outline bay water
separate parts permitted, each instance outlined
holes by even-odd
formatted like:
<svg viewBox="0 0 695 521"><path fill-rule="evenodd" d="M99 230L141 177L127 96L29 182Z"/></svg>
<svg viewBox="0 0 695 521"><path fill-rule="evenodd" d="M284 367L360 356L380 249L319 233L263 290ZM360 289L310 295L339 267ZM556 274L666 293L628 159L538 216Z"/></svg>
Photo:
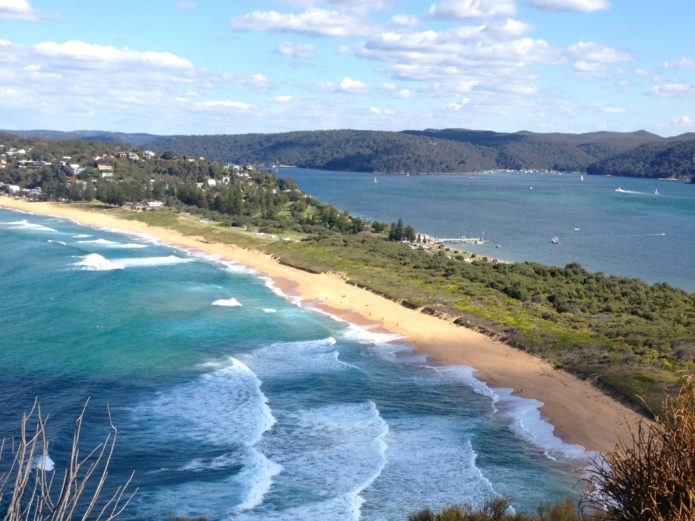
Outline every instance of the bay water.
<svg viewBox="0 0 695 521"><path fill-rule="evenodd" d="M161 244L151 238L80 226L66 220L0 209L0 439L17 437L22 414L37 400L48 417L49 456L59 477L67 466L75 418L90 397L82 439L83 455L109 432L107 406L119 433L109 483L124 482L133 470L138 494L122 518L156 520L176 516L206 516L210 519L269 520L401 520L417 509L467 502L478 506L485 498L506 494L516 510L534 511L539 502L577 496L576 482L588 456L583 449L560 441L537 411L541 403L512 396L510 390L489 388L467 367L441 366L415 352L402 339L363 329L318 312L280 294L268 280L243 267ZM0 463L0 473L10 464L7 453Z"/></svg>
<svg viewBox="0 0 695 521"><path fill-rule="evenodd" d="M560 266L577 261L588 270L640 278L650 283L664 282L692 292L695 288L695 184L651 179L593 176L571 173L492 172L451 175L414 175L319 171L309 169L281 168L278 175L295 179L303 191L356 215L390 223L402 218L420 232L443 238L466 236L483 237L488 244L456 246L479 255L515 261L533 261ZM551 242L553 237L558 237L558 245Z"/></svg>

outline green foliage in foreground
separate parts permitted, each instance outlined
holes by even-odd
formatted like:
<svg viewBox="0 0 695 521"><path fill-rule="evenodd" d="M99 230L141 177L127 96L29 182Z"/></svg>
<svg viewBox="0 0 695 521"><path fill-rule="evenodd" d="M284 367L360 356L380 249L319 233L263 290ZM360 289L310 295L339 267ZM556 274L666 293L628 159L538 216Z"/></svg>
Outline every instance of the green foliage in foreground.
<svg viewBox="0 0 695 521"><path fill-rule="evenodd" d="M402 303L499 337L505 342L543 357L580 376L594 379L608 389L639 405L643 399L649 408L657 411L665 393L676 389L680 375L695 371L695 295L663 284L649 285L639 280L588 272L575 262L562 268L532 263L503 264L481 260L465 262L460 252L440 250L434 253L413 248L405 244L386 241L380 236L364 233L352 236L327 234L300 242L275 242L264 248L285 263L313 272L344 272L351 282Z"/></svg>
<svg viewBox="0 0 695 521"><path fill-rule="evenodd" d="M428 508L408 516L408 521L579 521L585 518L578 514L569 500L561 501L552 505L541 504L538 509L538 515L529 515L521 513L510 513L510 504L507 498L502 497L486 500L481 509L474 509L468 505L447 507L438 512L434 512ZM595 515L590 518L596 521L602 519Z"/></svg>

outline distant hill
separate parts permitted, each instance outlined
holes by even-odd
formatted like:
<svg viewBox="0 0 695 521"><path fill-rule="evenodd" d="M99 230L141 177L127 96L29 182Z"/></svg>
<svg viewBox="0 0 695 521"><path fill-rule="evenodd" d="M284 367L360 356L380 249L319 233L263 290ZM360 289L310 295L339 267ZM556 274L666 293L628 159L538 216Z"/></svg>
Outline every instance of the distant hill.
<svg viewBox="0 0 695 521"><path fill-rule="evenodd" d="M644 145L607 159L598 162L588 167L587 172L593 175L610 175L636 177L689 179L695 183L695 135L688 134L689 140L681 141L682 136L666 143L653 143Z"/></svg>
<svg viewBox="0 0 695 521"><path fill-rule="evenodd" d="M598 132L579 134L518 132L510 133L464 129L427 129L396 132L349 130L303 131L273 134L199 135L160 136L143 133L134 134L102 131L61 132L45 130L10 132L14 134L54 140L80 139L124 144L133 147L145 147L159 152L170 151L178 155L203 156L212 160L242 164L284 164L316 169L361 171L429 173L449 173L504 169L521 169L583 171L596 175L628 175L635 176L693 178L695 167L688 163L689 143L695 142L695 135L689 134L667 139L645 131L628 133Z"/></svg>

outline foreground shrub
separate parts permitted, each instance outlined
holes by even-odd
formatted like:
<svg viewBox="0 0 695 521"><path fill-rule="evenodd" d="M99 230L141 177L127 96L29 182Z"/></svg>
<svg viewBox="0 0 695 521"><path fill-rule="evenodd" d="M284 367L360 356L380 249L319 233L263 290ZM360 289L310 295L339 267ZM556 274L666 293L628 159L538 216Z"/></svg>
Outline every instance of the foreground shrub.
<svg viewBox="0 0 695 521"><path fill-rule="evenodd" d="M101 443L89 451L86 455L81 453L80 436L87 405L76 419L69 463L61 478L57 480L55 471L48 455L48 439L46 429L46 419L36 403L29 413L24 414L21 423L21 433L17 442L12 444L12 457L9 468L5 473L0 473L0 518L4 521L66 521L75 519L112 520L120 515L133 497L134 493L128 493L128 487L133 476L124 484L117 487L111 496L103 496L117 437L117 428L111 423L111 431ZM0 462L3 454L4 440L0 440Z"/></svg>
<svg viewBox="0 0 695 521"><path fill-rule="evenodd" d="M487 499L480 509L474 509L468 505L447 507L436 513L429 509L423 510L408 517L408 521L579 521L581 518L568 499L551 505L542 504L538 510L538 516L531 516L520 513L510 513L510 502L506 497Z"/></svg>
<svg viewBox="0 0 695 521"><path fill-rule="evenodd" d="M604 462L595 462L591 472L594 489L590 504L606 512L608 518L617 521L695 521L695 375L690 375L676 398L667 397L655 423L646 424L642 422L632 436L631 443L619 442L615 449L604 456Z"/></svg>

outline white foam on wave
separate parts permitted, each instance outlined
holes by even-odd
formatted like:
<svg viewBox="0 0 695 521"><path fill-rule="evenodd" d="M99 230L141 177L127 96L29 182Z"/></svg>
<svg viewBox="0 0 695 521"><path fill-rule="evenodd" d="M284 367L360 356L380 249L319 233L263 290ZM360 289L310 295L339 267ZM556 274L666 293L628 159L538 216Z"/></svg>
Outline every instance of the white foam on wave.
<svg viewBox="0 0 695 521"><path fill-rule="evenodd" d="M84 271L102 271L121 270L125 268L123 264L113 261L107 259L101 255L92 253L81 257L81 260L73 264L73 266L77 267Z"/></svg>
<svg viewBox="0 0 695 521"><path fill-rule="evenodd" d="M246 486L245 499L236 507L240 511L251 510L262 503L265 496L270 489L273 483L273 479L282 472L283 467L268 458L256 449L251 449L250 456L245 463L244 470L238 475L238 481Z"/></svg>
<svg viewBox="0 0 695 521"><path fill-rule="evenodd" d="M87 234L76 234L72 236L74 238L81 239L93 237L91 235Z"/></svg>
<svg viewBox="0 0 695 521"><path fill-rule="evenodd" d="M555 460L558 456L569 459L586 459L591 456L584 447L566 442L554 434L554 426L545 419L540 412L543 402L533 399L515 396L512 389L506 388L493 388L477 377L473 368L466 366L440 366L432 368L442 377L463 383L479 394L490 398L493 411L509 419L511 428L517 436L534 446L541 449L549 459Z"/></svg>
<svg viewBox="0 0 695 521"><path fill-rule="evenodd" d="M9 229L20 230L24 230L39 231L44 232L57 233L57 230L40 224L30 222L25 219L22 220L0 223L4 225L8 225Z"/></svg>
<svg viewBox="0 0 695 521"><path fill-rule="evenodd" d="M513 395L513 389L501 388L494 391L500 396L497 405L500 413L511 419L510 427L518 436L536 447L541 448L548 459L555 460L558 456L569 459L586 460L591 459L591 454L582 446L565 442L555 434L553 425L543 418L540 409L543 405L543 402L536 400Z"/></svg>
<svg viewBox="0 0 695 521"><path fill-rule="evenodd" d="M216 306L227 307L241 307L242 305L236 298L230 297L232 298L224 299L218 299L213 302L212 305Z"/></svg>
<svg viewBox="0 0 695 521"><path fill-rule="evenodd" d="M67 243L63 241L58 240L54 240L50 239L46 241L49 243L52 243L59 244L63 246L67 246Z"/></svg>
<svg viewBox="0 0 695 521"><path fill-rule="evenodd" d="M336 341L333 336L317 340L274 343L246 354L244 358L264 380L266 379L313 373L328 373L336 371L355 370L362 371L358 367L340 360L338 351L334 348Z"/></svg>
<svg viewBox="0 0 695 521"><path fill-rule="evenodd" d="M277 311L276 309L272 308L262 308L263 312L269 314L276 313Z"/></svg>
<svg viewBox="0 0 695 521"><path fill-rule="evenodd" d="M267 398L261 390L261 381L244 363L234 358L230 358L226 361L206 364L212 371L202 375L193 381L158 394L156 398L141 404L134 409L136 418L155 420L161 430L161 435L189 438L195 440L205 440L210 444L228 446L240 444L250 447L256 444L276 421L268 404Z"/></svg>
<svg viewBox="0 0 695 521"><path fill-rule="evenodd" d="M358 520L364 500L360 494L378 479L386 464L388 424L382 418L374 402L334 404L290 412L281 432L268 438L265 442L278 455L274 458L284 469L275 482L277 493L283 495L288 494L304 498L301 505L278 511L263 511L249 512L238 519L288 520L293 519Z"/></svg>
<svg viewBox="0 0 695 521"><path fill-rule="evenodd" d="M126 267L149 267L173 265L189 263L195 260L191 258L185 258L172 255L167 256L132 258L126 258L114 259L114 262L120 263Z"/></svg>
<svg viewBox="0 0 695 521"><path fill-rule="evenodd" d="M84 240L78 241L79 244L90 245L104 247L108 248L125 249L137 249L146 248L149 246L145 244L135 243L123 243L100 238L101 239L89 240Z"/></svg>
<svg viewBox="0 0 695 521"><path fill-rule="evenodd" d="M128 258L108 259L99 254L91 253L79 258L82 259L72 265L84 271L103 271L120 270L131 267L151 267L171 265L186 263L194 261L190 259L178 257L173 255L162 257Z"/></svg>
<svg viewBox="0 0 695 521"><path fill-rule="evenodd" d="M275 281L271 277L265 276L258 276L259 279L263 281L264 285L274 294L279 297L289 302L294 305L301 307L304 299L302 296L296 295L289 295L285 293L282 289L277 286ZM257 275L257 271L253 273Z"/></svg>
<svg viewBox="0 0 695 521"><path fill-rule="evenodd" d="M403 335L397 333L383 332L376 332L371 330L367 327L357 325L352 323L348 323L348 326L343 333L343 337L349 340L355 341L363 345L380 345L402 340L404 339Z"/></svg>
<svg viewBox="0 0 695 521"><path fill-rule="evenodd" d="M34 458L33 465L34 468L47 472L52 472L55 468L55 464L53 460L52 460L47 452L39 456Z"/></svg>
<svg viewBox="0 0 695 521"><path fill-rule="evenodd" d="M388 445L388 461L378 479L363 493L370 518L378 519L389 518L405 519L408 514L425 505L438 510L451 504L453 497L457 502L478 505L485 499L499 495L490 482L476 464L476 455L473 449L465 426L457 418L440 416L403 416L389 419L389 433L384 437ZM393 501L393 490L398 491L400 500Z"/></svg>

